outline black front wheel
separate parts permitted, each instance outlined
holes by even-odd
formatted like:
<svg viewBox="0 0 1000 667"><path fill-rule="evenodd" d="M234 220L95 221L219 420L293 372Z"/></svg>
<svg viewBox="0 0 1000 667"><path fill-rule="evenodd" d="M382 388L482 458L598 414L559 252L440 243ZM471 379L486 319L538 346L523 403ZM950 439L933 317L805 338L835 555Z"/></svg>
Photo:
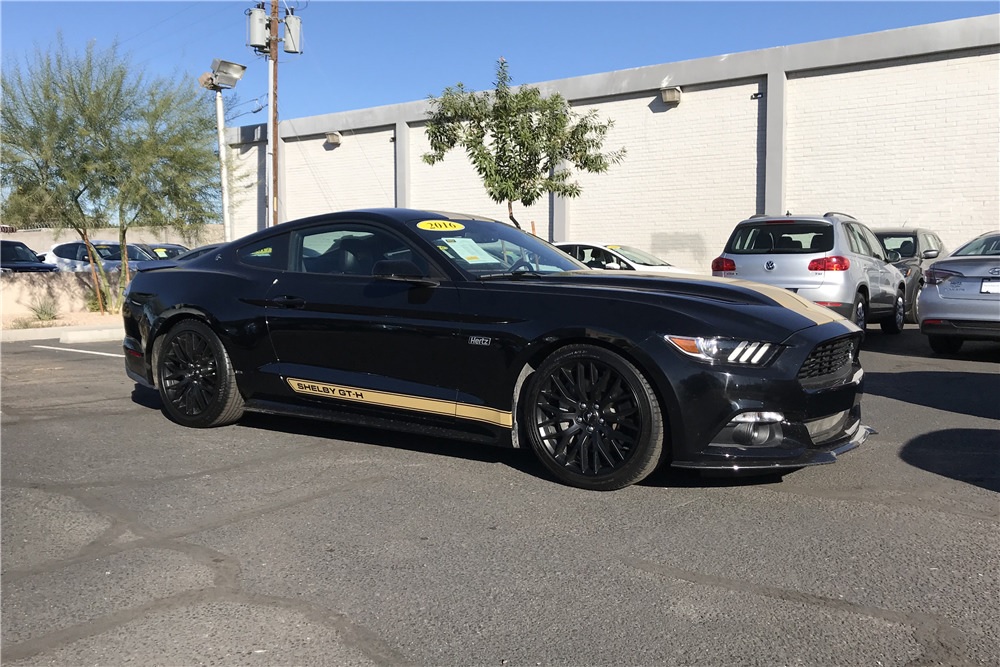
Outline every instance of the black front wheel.
<svg viewBox="0 0 1000 667"><path fill-rule="evenodd" d="M560 481L573 486L594 490L616 490L640 481L656 469L664 452L664 419L656 396L648 382L633 364L613 352L596 346L581 344L560 349L542 363L530 380L522 405L526 436L539 459Z"/></svg>
<svg viewBox="0 0 1000 667"><path fill-rule="evenodd" d="M160 344L156 361L157 384L165 410L171 419L185 426L202 428L225 425L238 421L244 412L244 401L237 388L234 370L224 346L208 325L196 320L185 320L168 331Z"/></svg>

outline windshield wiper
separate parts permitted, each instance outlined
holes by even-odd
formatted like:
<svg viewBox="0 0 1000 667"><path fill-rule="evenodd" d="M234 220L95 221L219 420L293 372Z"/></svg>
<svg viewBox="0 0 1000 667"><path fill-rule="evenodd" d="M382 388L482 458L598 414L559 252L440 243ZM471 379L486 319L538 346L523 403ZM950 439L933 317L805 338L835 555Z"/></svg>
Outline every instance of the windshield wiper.
<svg viewBox="0 0 1000 667"><path fill-rule="evenodd" d="M506 272L485 274L478 276L479 280L513 279L518 279L527 277L534 278L541 277L548 274L535 271L518 271L514 272Z"/></svg>

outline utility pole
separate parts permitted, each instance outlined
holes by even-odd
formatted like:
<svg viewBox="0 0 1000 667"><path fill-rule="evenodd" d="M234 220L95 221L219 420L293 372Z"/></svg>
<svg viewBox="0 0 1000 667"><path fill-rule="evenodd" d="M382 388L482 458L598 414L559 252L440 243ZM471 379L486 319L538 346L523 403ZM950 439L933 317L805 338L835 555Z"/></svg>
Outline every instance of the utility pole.
<svg viewBox="0 0 1000 667"><path fill-rule="evenodd" d="M279 38L279 0L271 0L269 18L265 10L263 1L258 2L255 7L247 12L249 23L249 46L268 59L268 80L269 114L266 164L267 212L265 226L273 226L279 223L278 195L279 169L278 95L278 41L284 41L284 52L289 53L301 53L301 19L294 15L294 9L286 9L284 39Z"/></svg>
<svg viewBox="0 0 1000 667"><path fill-rule="evenodd" d="M277 225L279 221L278 214L278 170L279 156L278 109L277 105L278 77L277 63L278 59L278 0L271 0L271 15L269 25L269 96L270 118L269 125L271 130L268 144L271 149L271 162L270 169L271 175L269 205L270 209L271 226Z"/></svg>

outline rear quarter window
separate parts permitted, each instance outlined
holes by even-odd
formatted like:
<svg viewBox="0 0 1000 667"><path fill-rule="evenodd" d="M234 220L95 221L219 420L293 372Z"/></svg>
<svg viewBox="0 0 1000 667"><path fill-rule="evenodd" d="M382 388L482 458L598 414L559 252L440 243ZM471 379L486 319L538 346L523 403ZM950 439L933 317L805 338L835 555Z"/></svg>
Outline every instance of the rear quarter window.
<svg viewBox="0 0 1000 667"><path fill-rule="evenodd" d="M735 229L725 251L730 254L805 254L828 252L833 249L834 243L833 229L831 225L819 223L793 222L742 224Z"/></svg>

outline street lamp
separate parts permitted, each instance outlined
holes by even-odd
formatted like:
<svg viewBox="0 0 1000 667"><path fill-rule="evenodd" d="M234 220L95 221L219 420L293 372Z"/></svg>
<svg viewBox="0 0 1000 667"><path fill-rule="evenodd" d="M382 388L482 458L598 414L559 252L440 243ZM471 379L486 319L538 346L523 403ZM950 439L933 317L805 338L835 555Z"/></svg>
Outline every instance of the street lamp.
<svg viewBox="0 0 1000 667"><path fill-rule="evenodd" d="M233 240L233 232L230 219L228 185L228 172L226 160L224 129L224 114L222 94L221 90L233 88L242 77L246 69L243 65L215 58L212 63L212 71L202 74L198 79L201 86L209 90L215 91L215 99L221 179L221 191L225 242Z"/></svg>

